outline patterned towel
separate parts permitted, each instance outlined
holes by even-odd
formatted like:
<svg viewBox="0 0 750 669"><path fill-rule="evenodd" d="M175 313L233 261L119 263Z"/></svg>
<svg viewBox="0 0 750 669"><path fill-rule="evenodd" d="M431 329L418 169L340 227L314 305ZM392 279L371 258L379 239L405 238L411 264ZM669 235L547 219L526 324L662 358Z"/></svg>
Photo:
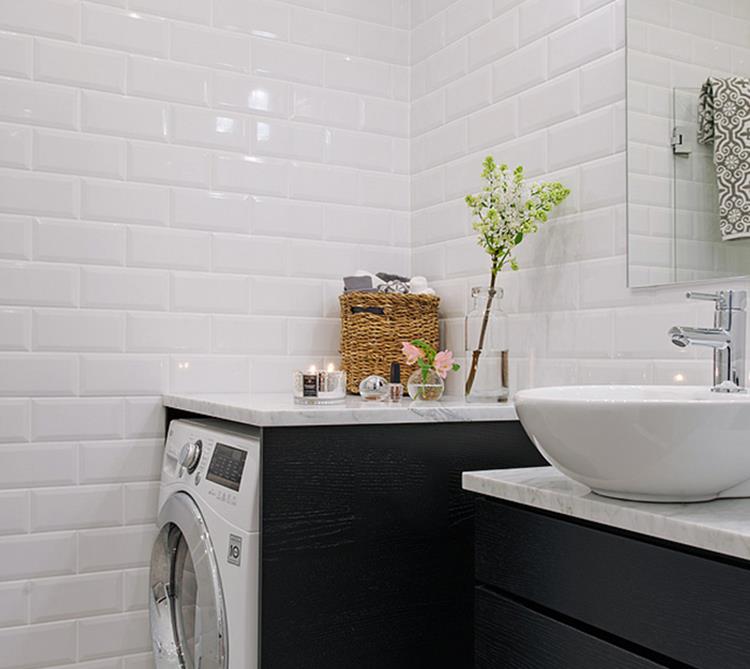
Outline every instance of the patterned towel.
<svg viewBox="0 0 750 669"><path fill-rule="evenodd" d="M722 78L711 77L704 83L700 94L698 114L698 141L703 144L714 143L714 161L716 168L719 198L720 227L723 240L750 238L750 79L738 77Z"/></svg>

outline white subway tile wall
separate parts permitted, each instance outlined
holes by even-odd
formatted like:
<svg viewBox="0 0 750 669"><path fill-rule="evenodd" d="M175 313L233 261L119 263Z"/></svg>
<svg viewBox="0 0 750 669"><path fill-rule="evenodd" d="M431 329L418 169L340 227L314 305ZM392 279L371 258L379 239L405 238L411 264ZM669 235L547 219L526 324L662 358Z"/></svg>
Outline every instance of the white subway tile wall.
<svg viewBox="0 0 750 669"><path fill-rule="evenodd" d="M683 288L673 287L637 291L626 288L625 175L625 9L623 0L497 0L492 4L483 0L415 0L412 4L411 204L413 272L427 275L441 294L444 342L461 355L464 348L462 320L470 287L488 284L488 258L476 243L462 195L481 189L481 161L488 154L512 166L523 164L530 177L563 181L574 192L555 217L519 248L520 272L504 272L500 278L510 329L511 383L513 388L574 383L710 383L708 351L679 351L667 341L666 330L672 324L711 323L710 308L685 304ZM658 7L674 4L671 21L690 21L690 29L712 30L705 3L631 1L631 11L641 12L640 22L670 26L670 14L653 14ZM640 69L644 89L669 83L669 60L656 55ZM716 23L718 9L713 15L715 36L728 42L731 25ZM451 377L448 390L461 392L461 374ZM664 82L652 63L666 62ZM747 281L724 282L717 285L747 288ZM664 127L649 128L664 145ZM654 37L653 45L668 46L664 37ZM648 91L640 91L645 105L648 111ZM662 103L657 118L669 112ZM654 216L654 226L664 222Z"/></svg>
<svg viewBox="0 0 750 669"><path fill-rule="evenodd" d="M335 302L342 275L366 264L376 270L409 271L409 15L406 0L371 3L228 0L15 0L0 3L0 556L0 666L6 669L79 666L100 669L151 669L146 570L153 538L164 425L160 396L164 391L187 392L288 390L292 369L337 359L338 319Z"/></svg>
<svg viewBox="0 0 750 669"><path fill-rule="evenodd" d="M164 429L161 392L287 392L292 369L336 359L339 277L360 267L426 274L441 295L445 342L459 353L469 287L487 282L487 259L475 244L462 196L480 187L481 158L491 152L501 161L524 163L530 176L560 178L574 190L559 216L521 250L522 271L501 277L509 314L513 387L578 382L708 382L705 354L670 349L663 332L668 323L708 321L709 307L684 305L679 287L637 292L625 288L624 1L620 0L25 0L0 3L0 549L0 640L2 669L43 668L150 669L146 587ZM677 17L693 30L708 29L695 2ZM648 2L635 3L646 21L670 27ZM659 84L670 73L642 67L645 82ZM635 90L649 110L648 90ZM736 39L731 25L721 25L728 39Z"/></svg>

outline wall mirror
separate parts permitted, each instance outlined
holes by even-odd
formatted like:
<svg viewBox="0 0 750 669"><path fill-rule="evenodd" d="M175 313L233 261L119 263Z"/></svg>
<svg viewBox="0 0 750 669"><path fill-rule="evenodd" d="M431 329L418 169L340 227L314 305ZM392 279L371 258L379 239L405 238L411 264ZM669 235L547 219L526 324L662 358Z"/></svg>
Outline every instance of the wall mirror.
<svg viewBox="0 0 750 669"><path fill-rule="evenodd" d="M635 287L750 275L750 0L627 0L628 256L628 286Z"/></svg>

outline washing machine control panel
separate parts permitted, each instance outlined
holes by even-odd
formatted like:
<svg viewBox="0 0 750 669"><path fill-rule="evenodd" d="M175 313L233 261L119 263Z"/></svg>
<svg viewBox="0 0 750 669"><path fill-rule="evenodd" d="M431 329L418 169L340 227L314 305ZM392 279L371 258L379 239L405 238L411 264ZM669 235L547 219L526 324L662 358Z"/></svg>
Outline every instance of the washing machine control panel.
<svg viewBox="0 0 750 669"><path fill-rule="evenodd" d="M247 451L224 444L217 441L215 445L206 475L206 479L235 492L239 492L247 454Z"/></svg>
<svg viewBox="0 0 750 669"><path fill-rule="evenodd" d="M168 432L162 479L201 497L229 520L251 531L257 530L260 445L256 437L204 428L199 420L174 420Z"/></svg>

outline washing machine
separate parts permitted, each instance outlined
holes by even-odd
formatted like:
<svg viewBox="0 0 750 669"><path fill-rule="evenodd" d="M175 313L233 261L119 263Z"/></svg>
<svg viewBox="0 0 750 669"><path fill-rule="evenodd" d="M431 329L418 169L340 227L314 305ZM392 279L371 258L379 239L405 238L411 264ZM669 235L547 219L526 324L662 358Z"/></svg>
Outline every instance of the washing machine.
<svg viewBox="0 0 750 669"><path fill-rule="evenodd" d="M150 621L156 669L256 669L258 664L259 498L260 443L257 430L215 420L201 420L174 420L170 423L163 460L158 508L158 535L152 550L149 585Z"/></svg>

